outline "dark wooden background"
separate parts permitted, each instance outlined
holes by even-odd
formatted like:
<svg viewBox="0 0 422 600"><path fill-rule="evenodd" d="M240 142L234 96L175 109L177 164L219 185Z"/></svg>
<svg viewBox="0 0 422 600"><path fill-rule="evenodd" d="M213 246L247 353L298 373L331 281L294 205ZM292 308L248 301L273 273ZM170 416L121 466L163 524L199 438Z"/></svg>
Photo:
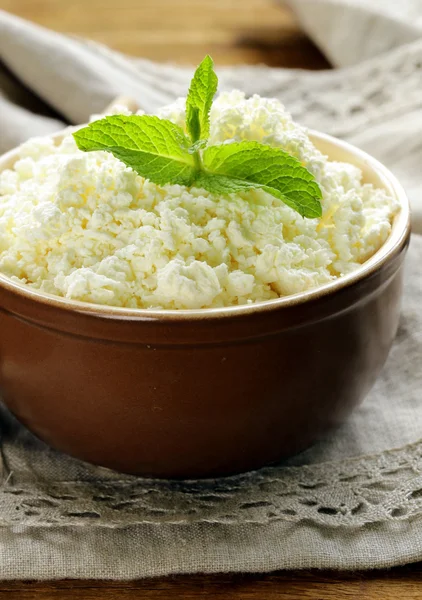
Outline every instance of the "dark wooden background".
<svg viewBox="0 0 422 600"><path fill-rule="evenodd" d="M0 0L1 8L61 32L76 34L95 39L123 52L160 61L171 61L183 64L196 64L208 53L212 55L217 65L241 63L265 63L272 66L299 67L310 69L330 68L323 56L301 31L292 14L280 3L270 0ZM0 598L11 600L110 600L140 598L147 600L214 598L232 600L422 600L422 564L379 572L363 573L288 572L265 575L225 575L205 576L201 575L166 578L129 583L80 581L50 582L0 582Z"/></svg>

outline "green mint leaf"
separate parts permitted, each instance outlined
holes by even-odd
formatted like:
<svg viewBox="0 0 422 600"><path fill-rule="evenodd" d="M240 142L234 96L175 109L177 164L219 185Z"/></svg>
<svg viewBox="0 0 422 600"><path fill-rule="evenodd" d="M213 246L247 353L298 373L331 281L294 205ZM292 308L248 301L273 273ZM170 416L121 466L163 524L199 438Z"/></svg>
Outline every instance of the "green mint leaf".
<svg viewBox="0 0 422 600"><path fill-rule="evenodd" d="M321 190L314 177L297 159L283 150L251 141L244 141L208 147L204 152L202 157L204 170L210 175L218 175L236 179L239 185L239 181L246 182L252 187L261 187L270 194L278 198L305 217L311 218L320 217L322 213L321 201L322 195Z"/></svg>
<svg viewBox="0 0 422 600"><path fill-rule="evenodd" d="M258 184L249 182L241 179L208 173L202 171L197 175L193 184L195 187L202 188L214 194L218 194L222 195L231 193L235 193L256 188L263 187Z"/></svg>
<svg viewBox="0 0 422 600"><path fill-rule="evenodd" d="M186 101L186 126L193 143L199 140L208 138L210 125L209 114L214 96L217 90L218 83L218 79L214 69L214 65L210 56L206 56L196 70L192 80Z"/></svg>
<svg viewBox="0 0 422 600"><path fill-rule="evenodd" d="M144 177L159 185L170 183L188 186L192 184L196 173L194 156L189 153L189 141L180 127L169 121L153 116L133 116L115 115L94 122L73 134L79 149L83 151L96 151L100 150L109 152Z"/></svg>
<svg viewBox="0 0 422 600"><path fill-rule="evenodd" d="M193 147L200 140L201 134L200 112L198 107L194 106L190 111L189 115L186 119L186 123L187 129L193 142Z"/></svg>

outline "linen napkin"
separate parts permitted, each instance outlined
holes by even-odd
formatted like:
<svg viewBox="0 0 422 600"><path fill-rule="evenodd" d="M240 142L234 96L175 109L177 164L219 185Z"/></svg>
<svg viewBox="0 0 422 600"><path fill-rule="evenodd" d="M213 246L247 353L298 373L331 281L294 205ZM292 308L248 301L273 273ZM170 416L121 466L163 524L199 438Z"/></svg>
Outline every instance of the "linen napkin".
<svg viewBox="0 0 422 600"><path fill-rule="evenodd" d="M266 571L285 568L335 568L348 569L384 567L422 559L422 314L420 303L422 280L422 236L415 234L409 252L403 316L399 333L383 373L361 408L334 435L282 465L223 480L178 483L129 477L82 463L49 449L20 426L3 408L0 417L2 483L0 487L0 576L5 579L78 577L123 579L183 572ZM413 231L422 234L422 0L371 0L297 0L289 2L306 30L338 68L331 71L313 72L244 66L219 69L221 86L280 98L299 122L344 138L374 154L395 172L406 188L413 206ZM0 57L6 68L0 73L0 150L6 150L33 135L49 134L67 123L83 123L121 94L133 97L147 113L185 93L192 70L128 57L88 41L58 35L0 11Z"/></svg>

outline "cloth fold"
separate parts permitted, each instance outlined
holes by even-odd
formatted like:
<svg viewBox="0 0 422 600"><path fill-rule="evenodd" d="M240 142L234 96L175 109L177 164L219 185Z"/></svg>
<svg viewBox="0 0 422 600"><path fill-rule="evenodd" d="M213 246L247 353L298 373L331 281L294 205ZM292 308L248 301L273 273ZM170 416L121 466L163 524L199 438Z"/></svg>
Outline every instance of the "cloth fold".
<svg viewBox="0 0 422 600"><path fill-rule="evenodd" d="M421 38L422 34L422 0L407 0L400 2L392 0L289 0L287 2L297 14L304 29L337 68L356 64Z"/></svg>
<svg viewBox="0 0 422 600"><path fill-rule="evenodd" d="M413 209L413 238L409 252L403 313L400 329L385 369L368 398L343 427L306 452L284 464L234 478L209 482L158 482L128 477L84 464L49 449L33 437L4 410L0 411L0 573L4 579L73 577L126 579L180 572L259 571L288 568L378 568L422 559L422 314L420 303L422 280L422 182L422 0L372 0L288 0L307 32L338 68L320 72L245 66L219 68L220 89L240 88L247 93L278 97L301 123L346 139L370 152L392 169L407 189ZM147 113L185 94L192 70L121 55L95 43L59 35L0 10L0 152L9 149L33 135L50 134L66 125L86 122L92 113L99 113L119 95L132 96Z"/></svg>

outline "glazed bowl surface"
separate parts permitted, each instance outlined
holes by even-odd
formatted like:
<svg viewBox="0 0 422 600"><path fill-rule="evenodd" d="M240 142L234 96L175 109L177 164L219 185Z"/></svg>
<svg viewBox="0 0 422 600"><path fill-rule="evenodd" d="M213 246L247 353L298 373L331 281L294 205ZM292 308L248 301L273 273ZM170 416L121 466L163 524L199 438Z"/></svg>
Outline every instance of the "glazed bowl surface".
<svg viewBox="0 0 422 600"><path fill-rule="evenodd" d="M378 252L354 272L314 290L253 305L213 309L168 311L124 309L84 303L44 294L0 275L0 387L3 401L22 423L48 444L75 457L116 470L146 476L173 478L216 477L258 468L304 450L328 430L340 423L364 398L384 364L397 329L402 291L403 263L410 235L409 206L405 193L394 176L380 162L348 144L321 133L311 132L312 141L331 159L353 163L363 170L364 180L385 188L398 199L402 208L395 219L390 237ZM19 154L15 149L0 158L0 170L11 167Z"/></svg>

